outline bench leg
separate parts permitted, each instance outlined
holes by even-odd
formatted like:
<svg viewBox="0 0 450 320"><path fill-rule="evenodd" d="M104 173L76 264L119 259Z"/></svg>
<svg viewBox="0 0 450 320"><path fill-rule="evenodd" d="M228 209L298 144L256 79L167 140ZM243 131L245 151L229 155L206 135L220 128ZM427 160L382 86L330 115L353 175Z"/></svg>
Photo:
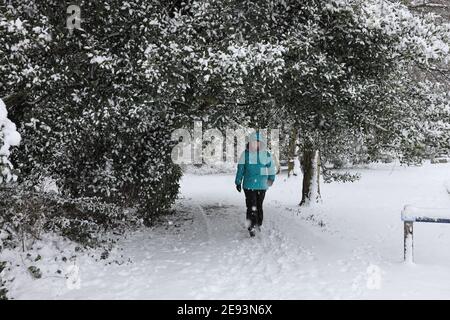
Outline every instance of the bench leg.
<svg viewBox="0 0 450 320"><path fill-rule="evenodd" d="M414 262L413 251L413 222L405 221L404 224L404 261L412 263Z"/></svg>

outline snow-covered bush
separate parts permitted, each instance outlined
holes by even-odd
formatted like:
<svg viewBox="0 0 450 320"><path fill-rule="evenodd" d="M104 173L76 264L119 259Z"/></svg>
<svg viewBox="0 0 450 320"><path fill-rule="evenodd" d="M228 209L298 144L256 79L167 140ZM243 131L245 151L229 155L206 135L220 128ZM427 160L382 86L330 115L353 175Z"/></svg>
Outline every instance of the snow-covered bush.
<svg viewBox="0 0 450 320"><path fill-rule="evenodd" d="M10 146L17 146L20 142L20 135L16 130L16 126L12 121L8 119L7 109L2 99L0 97L0 184L11 182L16 180L17 176L12 173L12 165L8 158L10 154ZM0 260L0 300L7 299L7 290L4 282L2 279L2 273L6 266L6 262ZM4 247L3 243L7 236L0 221L0 254ZM4 218L0 215L0 220Z"/></svg>
<svg viewBox="0 0 450 320"><path fill-rule="evenodd" d="M109 204L104 204L93 198L79 198L73 199L61 196L54 193L44 193L27 191L19 187L0 190L0 232L1 238L0 249L5 247L12 248L19 247L22 251L27 251L29 247L45 233L55 233L75 242L84 247L93 247L101 245L105 239L102 235L112 231L116 234L122 233L130 227L141 225L142 221L136 214L136 210L128 209Z"/></svg>
<svg viewBox="0 0 450 320"><path fill-rule="evenodd" d="M157 86L168 81L164 77L148 78L144 65L149 60L145 52L150 42L162 37L161 30L150 22L164 18L163 5L153 2L145 4L141 1L108 1L86 2L81 5L84 25L88 26L89 33L76 29L71 36L66 28L61 28L61 16L67 13L66 4L55 0L36 1L26 0L0 4L0 42L4 44L0 58L0 77L5 80L0 83L0 94L11 103L12 115L18 126L24 141L14 156L13 162L21 173L21 182L36 186L45 176L56 180L62 195L71 198L97 197L102 202L123 205L136 205L149 222L153 215L168 211L177 194L180 169L170 161L171 131L179 124L174 119L175 110L168 100L170 93L163 91L168 97L158 93Z"/></svg>
<svg viewBox="0 0 450 320"><path fill-rule="evenodd" d="M143 225L143 220L136 210L105 203L98 198L70 198L66 196L62 196L54 192L48 193L30 191L20 185L13 188L0 188L0 255L6 251L13 252L20 252L27 256L33 249L35 244L42 241L49 236L55 236L66 241L75 247L76 251L93 250L102 251L102 256L108 256L110 251L114 248L115 238ZM8 288L14 279L11 275L2 279L2 273L3 267L8 274L13 270L21 267L13 263L0 260L0 300L7 299ZM64 253L58 249L55 254L59 254L58 259L63 258Z"/></svg>
<svg viewBox="0 0 450 320"><path fill-rule="evenodd" d="M153 215L168 211L177 194L180 170L170 159L172 145L171 132L176 128L191 124L192 119L201 119L225 125L230 118L239 119L239 115L229 111L241 97L255 99L240 87L253 80L258 91L264 91L276 82L283 69L283 46L263 40L245 38L237 39L235 27L239 22L240 17L233 6L223 7L222 1L212 0L208 2L150 1L106 1L84 2L80 5L82 16L81 30L74 30L71 36L66 28L61 28L61 14L66 12L65 3L55 0L13 0L0 6L5 13L0 22L0 43L6 43L5 54L0 55L0 77L7 81L0 83L0 96L6 96L11 103L13 114L23 138L22 146L13 156L22 180L36 184L44 177L50 177L57 181L61 194L73 197L100 197L103 201L124 205L136 204L149 222Z"/></svg>
<svg viewBox="0 0 450 320"><path fill-rule="evenodd" d="M0 99L0 184L6 182L15 181L17 177L12 171L12 165L9 160L10 152L10 147L19 145L21 139L20 135L16 130L16 126L12 121L8 119L7 115L7 110L5 105L2 99Z"/></svg>

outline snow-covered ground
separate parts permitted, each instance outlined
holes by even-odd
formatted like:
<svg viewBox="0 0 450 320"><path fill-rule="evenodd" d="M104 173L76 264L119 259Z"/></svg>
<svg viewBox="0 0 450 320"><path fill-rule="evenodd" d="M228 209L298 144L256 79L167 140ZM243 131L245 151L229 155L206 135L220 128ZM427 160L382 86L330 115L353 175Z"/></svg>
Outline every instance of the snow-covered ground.
<svg viewBox="0 0 450 320"><path fill-rule="evenodd" d="M42 252L42 259L34 263L44 271L42 279L32 280L25 269L18 273L9 294L16 299L56 298L61 299L333 299L379 299L450 298L450 224L414 224L415 264L403 263L403 225L400 219L403 206L407 204L419 207L450 208L450 196L446 189L450 176L450 164L429 164L419 167L403 167L393 164L360 169L362 176L359 182L344 184L321 184L323 203L307 209L299 207L301 177L286 178L285 174L278 176L275 185L267 192L263 231L255 238L249 238L244 226L245 218L244 195L234 190L234 175L185 175L182 180L182 192L177 205L177 214L166 218L167 224L156 228L138 231L119 241L110 258L96 262L93 258L83 256L59 262L47 257L52 251L45 246L34 253ZM27 257L23 263L28 266L35 257ZM62 269L61 276L56 273L57 268ZM117 257L121 261L109 263ZM64 278L69 273L69 282Z"/></svg>

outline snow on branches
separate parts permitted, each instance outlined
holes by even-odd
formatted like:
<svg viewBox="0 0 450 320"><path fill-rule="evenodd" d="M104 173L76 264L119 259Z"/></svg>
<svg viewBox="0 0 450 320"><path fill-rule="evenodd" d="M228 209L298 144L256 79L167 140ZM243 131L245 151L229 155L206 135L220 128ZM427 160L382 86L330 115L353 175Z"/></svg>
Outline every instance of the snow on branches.
<svg viewBox="0 0 450 320"><path fill-rule="evenodd" d="M327 3L326 8L333 12L348 12L358 18L363 32L373 34L378 33L384 37L389 37L397 41L395 51L391 52L393 60L400 54L406 59L412 59L422 64L426 65L431 61L439 60L448 62L450 57L449 42L450 44L450 24L446 23L436 23L438 16L433 13L424 14L420 16L414 13L405 5L399 2L392 2L384 0L332 0Z"/></svg>
<svg viewBox="0 0 450 320"><path fill-rule="evenodd" d="M22 146L12 157L24 177L31 178L33 174L50 174L75 196L96 195L112 201L121 198L125 202L132 198L147 199L150 208L159 208L165 200L155 196L164 182L168 185L170 204L176 194L179 174L169 161L170 131L198 119L228 125L248 121L263 126L296 123L304 136L321 139L317 147L335 155L350 148L342 137L351 136L370 144L374 154L388 145L398 150L402 132L413 129L419 118L423 120L428 101L426 89L419 89L412 70L417 65L428 69L449 59L450 26L435 23L432 15L416 16L403 5L380 0L325 0L282 0L260 1L256 0L158 1L128 0L84 2L81 7L84 26L70 34L59 24L61 15L67 8L57 0L13 0L0 6L5 13L0 19L0 63L0 96L19 95L25 107L11 109L24 139Z"/></svg>
<svg viewBox="0 0 450 320"><path fill-rule="evenodd" d="M20 134L16 131L16 127L14 123L8 119L6 107L2 99L0 99L0 184L6 182L15 181L18 177L12 173L12 165L8 158L10 154L10 147L19 145L21 139Z"/></svg>

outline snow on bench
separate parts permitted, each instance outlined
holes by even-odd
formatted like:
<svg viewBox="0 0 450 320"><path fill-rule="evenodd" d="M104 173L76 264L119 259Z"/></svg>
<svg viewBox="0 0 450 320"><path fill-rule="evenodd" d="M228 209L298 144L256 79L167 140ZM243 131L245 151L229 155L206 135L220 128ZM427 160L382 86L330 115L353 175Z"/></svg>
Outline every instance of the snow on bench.
<svg viewBox="0 0 450 320"><path fill-rule="evenodd" d="M404 221L404 260L411 263L413 262L413 223L416 222L439 223L450 223L450 208L425 208L415 207L410 205L406 205L402 211L401 216L402 221Z"/></svg>
<svg viewBox="0 0 450 320"><path fill-rule="evenodd" d="M403 210L401 217L403 221L416 222L421 222L442 223L450 223L450 208L427 208L415 207L410 205L406 205Z"/></svg>

